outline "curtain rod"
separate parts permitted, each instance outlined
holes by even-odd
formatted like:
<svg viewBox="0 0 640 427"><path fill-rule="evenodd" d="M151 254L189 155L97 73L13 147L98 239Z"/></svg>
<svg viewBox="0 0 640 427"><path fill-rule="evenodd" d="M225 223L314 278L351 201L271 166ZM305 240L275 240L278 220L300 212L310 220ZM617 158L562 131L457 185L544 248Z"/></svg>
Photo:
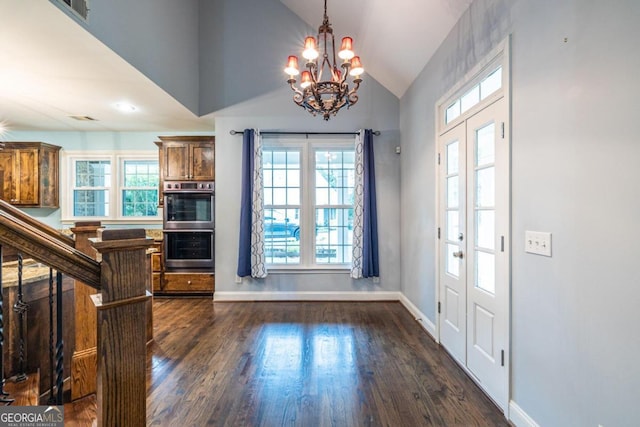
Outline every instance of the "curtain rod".
<svg viewBox="0 0 640 427"><path fill-rule="evenodd" d="M260 134L263 135L307 135L305 136L312 135L355 135L360 132L306 132L284 131L261 131ZM230 130L230 135L243 134L243 131ZM374 135L378 136L382 133L379 131L373 131Z"/></svg>

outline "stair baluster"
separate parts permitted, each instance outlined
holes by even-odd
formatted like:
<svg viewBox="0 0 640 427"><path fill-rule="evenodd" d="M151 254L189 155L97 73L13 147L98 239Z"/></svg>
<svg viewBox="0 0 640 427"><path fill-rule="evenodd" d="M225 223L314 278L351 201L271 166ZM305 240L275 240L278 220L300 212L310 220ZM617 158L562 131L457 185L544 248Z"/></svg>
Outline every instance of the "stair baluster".
<svg viewBox="0 0 640 427"><path fill-rule="evenodd" d="M49 372L50 384L49 397L47 401L47 404L51 405L55 404L54 389L54 342L53 309L53 270L50 266L49 271L49 286L48 293L49 313Z"/></svg>
<svg viewBox="0 0 640 427"><path fill-rule="evenodd" d="M0 403L6 404L5 406L9 405L14 402L14 399L8 397L9 393L5 392L4 387L5 382L4 373L4 311L3 313L4 305L3 288L2 265L2 260L3 256L2 251L2 245L0 245Z"/></svg>
<svg viewBox="0 0 640 427"><path fill-rule="evenodd" d="M22 281L23 265L23 258L22 253L18 253L18 293L17 300L13 308L14 312L18 315L19 335L19 360L18 373L15 379L16 382L21 382L27 379L25 364L26 350L25 331L26 317L28 306L23 299L23 285Z"/></svg>
<svg viewBox="0 0 640 427"><path fill-rule="evenodd" d="M63 405L63 385L64 379L63 375L64 367L64 361L63 357L64 353L63 332L63 315L62 298L63 300L62 273L57 270L56 277L56 333L57 337L56 352L56 405Z"/></svg>

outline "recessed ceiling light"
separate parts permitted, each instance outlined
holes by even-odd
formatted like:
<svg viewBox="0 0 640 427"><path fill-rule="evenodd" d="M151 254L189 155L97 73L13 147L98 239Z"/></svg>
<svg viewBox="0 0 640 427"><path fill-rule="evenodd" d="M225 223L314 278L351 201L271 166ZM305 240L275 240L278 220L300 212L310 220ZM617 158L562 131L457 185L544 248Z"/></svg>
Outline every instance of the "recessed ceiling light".
<svg viewBox="0 0 640 427"><path fill-rule="evenodd" d="M115 103L115 107L122 112L129 113L134 112L138 109L135 106L129 103L125 102L120 102L116 104Z"/></svg>

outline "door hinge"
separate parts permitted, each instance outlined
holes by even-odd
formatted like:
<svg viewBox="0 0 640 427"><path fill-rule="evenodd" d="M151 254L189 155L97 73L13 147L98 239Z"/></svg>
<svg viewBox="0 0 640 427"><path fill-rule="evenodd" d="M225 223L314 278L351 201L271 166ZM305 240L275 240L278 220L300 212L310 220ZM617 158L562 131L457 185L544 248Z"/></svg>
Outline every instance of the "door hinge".
<svg viewBox="0 0 640 427"><path fill-rule="evenodd" d="M441 155L439 152L438 155L437 162L439 166L441 163Z"/></svg>
<svg viewBox="0 0 640 427"><path fill-rule="evenodd" d="M439 240L441 237L441 230L439 226L437 230L437 236Z"/></svg>
<svg viewBox="0 0 640 427"><path fill-rule="evenodd" d="M437 309L437 310L440 315L441 311L441 302L438 302Z"/></svg>
<svg viewBox="0 0 640 427"><path fill-rule="evenodd" d="M504 366L504 361L505 363L504 356L504 350L501 350L501 366Z"/></svg>
<svg viewBox="0 0 640 427"><path fill-rule="evenodd" d="M501 236L501 252L504 252L504 236Z"/></svg>
<svg viewBox="0 0 640 427"><path fill-rule="evenodd" d="M506 138L505 137L505 124L503 121L501 124L501 131L502 139Z"/></svg>

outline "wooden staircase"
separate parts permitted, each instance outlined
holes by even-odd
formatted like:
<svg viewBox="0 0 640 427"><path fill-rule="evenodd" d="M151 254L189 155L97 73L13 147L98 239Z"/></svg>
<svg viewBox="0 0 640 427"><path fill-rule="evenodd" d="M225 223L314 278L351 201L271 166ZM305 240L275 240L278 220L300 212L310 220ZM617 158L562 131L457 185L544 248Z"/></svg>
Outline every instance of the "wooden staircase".
<svg viewBox="0 0 640 427"><path fill-rule="evenodd" d="M79 286L87 288L80 294L83 306L75 309L82 311L76 318L76 322L88 327L83 332L91 331L84 337L75 337L81 344L71 359L72 363L71 392L76 382L79 397L95 392L97 426L122 426L133 427L146 425L146 379L147 309L152 296L147 290L150 279L147 268L149 261L146 251L153 243L142 229L110 230L99 229L95 238L83 240L86 247L76 247L78 242L41 223L0 199L0 245L14 248L19 252L57 271L56 313L62 313L62 275L75 279ZM36 373L21 382L5 381L5 389L15 400L14 405L38 405L40 374ZM56 335L58 341L55 346L55 383L51 388L51 393L55 390L56 404L62 404L64 388L62 316L56 315ZM79 368L82 375L74 377L73 370L77 373ZM54 294L49 290L50 305ZM22 361L22 338L20 356ZM94 333L94 342L89 336Z"/></svg>

